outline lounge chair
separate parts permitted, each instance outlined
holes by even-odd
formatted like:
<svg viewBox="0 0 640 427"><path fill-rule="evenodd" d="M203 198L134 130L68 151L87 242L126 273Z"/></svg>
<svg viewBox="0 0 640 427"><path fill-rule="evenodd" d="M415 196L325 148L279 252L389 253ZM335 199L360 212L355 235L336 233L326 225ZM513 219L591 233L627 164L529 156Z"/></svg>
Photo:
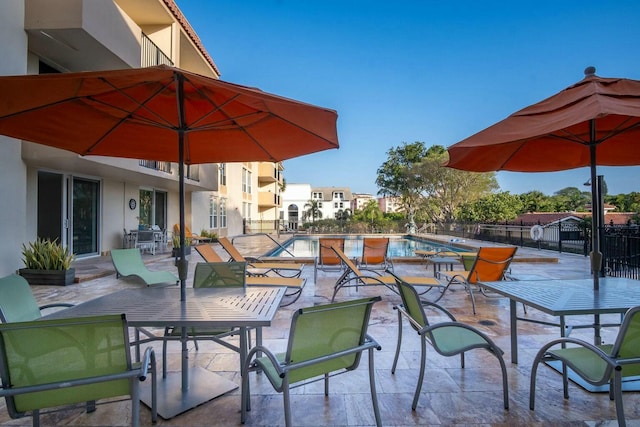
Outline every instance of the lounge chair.
<svg viewBox="0 0 640 427"><path fill-rule="evenodd" d="M150 271L143 262L140 250L135 247L130 249L111 249L111 256L116 273L116 277L127 277L132 276L137 277L143 281L147 286L172 283L177 285L179 280L173 273L165 271Z"/></svg>
<svg viewBox="0 0 640 427"><path fill-rule="evenodd" d="M48 320L42 319L25 322L13 322L0 324L0 374L2 381L0 396L5 398L8 412L11 418L22 418L31 413L33 426L39 426L40 410L52 408L54 412L61 406L85 403L87 412L94 412L97 400L107 399L104 403L112 402L114 397L131 396L131 425L138 426L140 415L140 396L139 383L151 373L152 413L152 423L157 421L156 402L156 381L155 358L152 347L147 348L141 364L132 364L129 346L129 333L124 315L112 315Z"/></svg>
<svg viewBox="0 0 640 427"><path fill-rule="evenodd" d="M314 267L314 282L317 282L317 271L321 270L326 272L331 271L343 271L344 267L340 259L331 248L335 246L344 252L345 244L345 238L331 238L319 238L318 243L318 255L315 260Z"/></svg>
<svg viewBox="0 0 640 427"><path fill-rule="evenodd" d="M361 269L370 270L389 270L393 271L393 264L390 258L387 256L389 244L389 238L375 237L363 237L363 250L361 258L358 261L358 265Z"/></svg>
<svg viewBox="0 0 640 427"><path fill-rule="evenodd" d="M53 308L59 308L70 307L74 305L70 303L53 303L41 306L38 306L37 302L26 279L16 274L13 274L0 279L0 320L4 323L30 321L39 319L42 315L42 310Z"/></svg>
<svg viewBox="0 0 640 427"><path fill-rule="evenodd" d="M375 384L374 349L381 350L379 344L366 333L373 304L381 300L380 296L333 304L329 304L298 309L293 313L286 353L275 354L263 346L256 346L248 353L243 370L241 404L241 423L245 423L250 406L249 372L255 370L262 371L276 391L283 393L285 421L287 427L297 424L292 421L290 398L290 388L301 386L317 381L324 380L324 395L329 396L329 377L352 371L358 367L362 353L368 351L370 389L376 426L382 426L379 412ZM371 421L364 422L360 420L362 424L371 424ZM318 419L316 424L322 424L322 420ZM358 403L362 403L361 396Z"/></svg>
<svg viewBox="0 0 640 427"><path fill-rule="evenodd" d="M596 386L609 385L609 398L615 401L617 421L619 426L624 427L626 423L623 406L622 385L625 378L634 377L630 380L636 380L640 374L640 346L638 340L640 336L640 306L628 310L620 327L617 338L613 344L600 345L596 346L579 339L567 337L554 340L544 345L534 358L530 378L530 409L534 410L535 403L536 379L538 365L543 362L552 367L554 362L561 362L562 368L564 398L569 399L568 382L568 368L588 383ZM545 397L549 399L548 380L545 379Z"/></svg>
<svg viewBox="0 0 640 427"><path fill-rule="evenodd" d="M387 274L383 275L377 272L369 272L370 274L363 274L352 260L347 257L339 248L333 247L334 251L344 265L345 271L336 282L334 286L334 290L331 301L333 302L338 291L343 288L355 287L357 291L358 287L372 286L383 286L398 294L395 277ZM426 287L429 288L422 293L425 293L433 289L443 288L442 284L434 278L409 276L403 276L404 280L416 286Z"/></svg>
<svg viewBox="0 0 640 427"><path fill-rule="evenodd" d="M282 303L281 306L287 306L292 304L299 298L306 283L306 278L296 277L270 277L263 274L251 274L249 269L247 269L246 285L251 286L285 286L289 289L285 297L292 297L292 299ZM224 261L213 248L210 244L202 244L194 246L195 250L200 254L204 261L211 263L219 263Z"/></svg>
<svg viewBox="0 0 640 427"><path fill-rule="evenodd" d="M480 247L476 256L470 269L463 271L440 272L440 277L447 280L446 288L454 284L462 285L467 291L471 297L473 314L476 314L475 305L475 299L473 294L472 285L477 285L484 295L484 290L478 283L482 281L497 281L504 280L507 270L516 253L517 247L510 247ZM463 257L463 266L465 261Z"/></svg>
<svg viewBox="0 0 640 427"><path fill-rule="evenodd" d="M245 258L232 243L227 237L221 237L217 240L223 248L229 255L231 261L238 262L248 262L248 269L259 269L264 271L261 274L265 275L272 272L282 277L300 277L305 264L293 263L265 262L255 257Z"/></svg>
<svg viewBox="0 0 640 427"><path fill-rule="evenodd" d="M207 262L196 264L194 273L193 288L229 287L246 287L246 263L224 262ZM241 336L237 328L221 328L217 329L209 328L195 328L191 327L186 329L187 337L195 342L196 349L198 349L198 340L210 340L215 342L240 354L240 345L235 345L224 339L235 335ZM163 370L162 377L166 379L167 365L167 341L172 339L179 340L182 332L180 327L167 327L164 334L162 360L163 358ZM240 368L242 365L243 360L240 360Z"/></svg>
<svg viewBox="0 0 640 427"><path fill-rule="evenodd" d="M444 356L454 356L459 354L461 358L461 367L464 368L464 358L465 352L475 349L485 349L497 358L502 372L504 409L509 409L507 372L502 350L485 334L472 326L456 321L455 317L447 310L437 304L421 300L415 288L399 277L394 276L402 299L402 304L394 307L398 312L398 338L394 360L391 371L394 375L400 354L402 339L402 317L406 318L411 326L419 334L421 341L421 358L419 375L412 405L412 410L416 409L424 378L426 359L426 343L429 342L436 352ZM450 321L434 324L430 324L425 308L432 309L437 313L446 315Z"/></svg>
<svg viewBox="0 0 640 427"><path fill-rule="evenodd" d="M194 244L205 242L211 242L212 239L208 237L203 237L192 233L189 227L185 225L185 238L190 240ZM174 236L180 236L180 228L179 224L174 224L173 228Z"/></svg>

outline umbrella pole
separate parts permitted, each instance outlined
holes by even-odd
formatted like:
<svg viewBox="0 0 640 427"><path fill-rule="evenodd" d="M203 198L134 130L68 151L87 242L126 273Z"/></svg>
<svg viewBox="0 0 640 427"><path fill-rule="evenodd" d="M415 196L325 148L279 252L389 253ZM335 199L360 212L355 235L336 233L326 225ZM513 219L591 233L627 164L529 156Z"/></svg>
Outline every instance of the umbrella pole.
<svg viewBox="0 0 640 427"><path fill-rule="evenodd" d="M595 121L591 119L589 123L590 129L590 162L592 202L591 204L592 218L592 241L591 264L591 268L593 276L593 292L599 292L599 281L602 262L602 254L600 250L599 228L600 220L600 197L596 166L596 142ZM600 331L601 327L600 320L600 316L596 314L594 317L594 345L601 345L601 336Z"/></svg>
<svg viewBox="0 0 640 427"><path fill-rule="evenodd" d="M186 280L188 268L188 262L186 258L185 219L185 194L184 161L184 129L185 125L184 108L184 93L183 89L184 83L184 79L182 75L176 73L177 96L179 127L178 132L179 164L179 215L180 237L180 258L178 262L178 274L180 281L180 301L186 302ZM182 371L181 388L185 392L189 387L188 353L187 342L187 329L183 326L181 330L181 366Z"/></svg>
<svg viewBox="0 0 640 427"><path fill-rule="evenodd" d="M600 222L600 215L599 200L600 200L596 167L596 148L595 121L590 119L590 161L592 206L591 210L592 214L592 241L591 264L591 268L593 276L593 285L595 291L599 290L599 280L602 262L602 254L600 250L600 243L598 225Z"/></svg>

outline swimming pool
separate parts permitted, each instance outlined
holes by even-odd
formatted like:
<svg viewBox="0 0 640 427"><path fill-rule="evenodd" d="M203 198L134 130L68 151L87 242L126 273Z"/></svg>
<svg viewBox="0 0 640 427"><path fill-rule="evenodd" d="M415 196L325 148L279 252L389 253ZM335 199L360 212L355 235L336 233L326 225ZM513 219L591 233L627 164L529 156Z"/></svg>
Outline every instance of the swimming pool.
<svg viewBox="0 0 640 427"><path fill-rule="evenodd" d="M389 243L388 256L392 258L397 257L410 257L415 256L415 250L444 250L460 252L461 251L468 251L468 249L458 248L449 246L436 242L421 239L417 239L411 236L384 236L376 235L373 237L389 237L390 241ZM319 238L325 236L297 236L283 243L283 246L286 250L279 248L264 255L266 256L277 257L318 257ZM363 249L363 238L366 236L358 235L346 235L342 236L330 236L333 237L345 237L345 253L349 258L361 256Z"/></svg>

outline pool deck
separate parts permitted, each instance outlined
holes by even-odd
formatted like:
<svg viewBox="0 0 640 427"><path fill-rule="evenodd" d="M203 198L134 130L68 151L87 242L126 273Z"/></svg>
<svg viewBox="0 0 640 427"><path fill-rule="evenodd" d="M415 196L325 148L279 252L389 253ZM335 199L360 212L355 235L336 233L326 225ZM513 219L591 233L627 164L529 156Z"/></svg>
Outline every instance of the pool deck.
<svg viewBox="0 0 640 427"><path fill-rule="evenodd" d="M397 313L393 308L400 298L382 287L341 290L339 300L380 294L384 299L375 305L368 332L381 343L382 350L375 354L376 382L383 426L615 426L615 407L606 394L587 392L572 384L570 388L570 400L563 400L561 376L543 367L539 371L536 410L532 412L528 406L531 361L542 344L559 336L558 328L529 323L519 325L519 364L510 364L509 303L507 299L476 296L477 315L473 315L468 294L458 287L447 293L440 303L454 313L459 320L473 325L492 337L505 352L510 396L510 410L503 410L500 371L494 357L483 351L471 351L466 357L466 367L461 370L458 357L444 358L428 348L425 380L416 412L410 408L417 377L420 353L419 340L413 331L405 325L403 349L395 376L390 373L397 337ZM332 378L329 398L323 395L322 383L307 385L291 392L294 424L298 426L374 426L368 387L367 364L364 360L356 371ZM67 287L33 286L33 291L39 303L58 302L82 302L117 290L141 287L139 281L116 278L108 256L76 261L79 283ZM284 350L292 313L297 308L329 302L337 273L319 271L317 283L313 282L313 266L307 266L302 273L309 280L300 299L290 306L279 309L272 326L264 330L264 342L267 347L280 351ZM558 278L588 277L588 257L519 247L520 261L512 264L512 273L535 274ZM169 420L159 419L157 426L219 426L240 425L240 390L235 390ZM95 413L87 414L79 409L41 416L41 426L129 426L130 402L120 402L99 407ZM264 376L251 374L252 408L246 426L283 426L282 396L274 392ZM201 341L198 352L190 345L189 363L215 372L240 385L238 354L211 342ZM628 426L640 426L640 393L623 394ZM170 254L143 255L150 269L177 272ZM396 262L396 272L405 275L432 275L432 267L418 261L410 263ZM0 426L31 426L31 418L10 420L4 408L0 408ZM175 344L169 346L168 370L180 370L180 348ZM528 308L526 316L540 320L554 320L548 315ZM607 344L614 340L616 328L604 328L602 335ZM190 255L189 284L199 257L195 251ZM243 244L238 243L244 255L257 255L248 240ZM150 425L150 411L143 405L140 425ZM589 341L593 331L577 330L571 335ZM488 244L466 240L465 244L475 247ZM153 343L156 354L160 355L161 343ZM589 321L588 316L579 316L575 321ZM540 259L556 259L552 262L536 262Z"/></svg>

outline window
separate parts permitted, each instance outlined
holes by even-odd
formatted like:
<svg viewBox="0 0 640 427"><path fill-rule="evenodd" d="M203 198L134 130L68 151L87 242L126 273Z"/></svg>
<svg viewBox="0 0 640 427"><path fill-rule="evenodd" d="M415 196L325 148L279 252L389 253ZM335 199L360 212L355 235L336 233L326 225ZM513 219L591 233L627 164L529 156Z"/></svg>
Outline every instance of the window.
<svg viewBox="0 0 640 427"><path fill-rule="evenodd" d="M224 163L220 163L222 164L219 164L219 185L226 185L226 166Z"/></svg>
<svg viewBox="0 0 640 427"><path fill-rule="evenodd" d="M242 205L242 214L243 218L247 221L251 221L251 203L245 202L243 202Z"/></svg>
<svg viewBox="0 0 640 427"><path fill-rule="evenodd" d="M166 218L167 193L161 191L141 189L139 192L139 225L143 225L149 227L156 225L162 229L167 229Z"/></svg>
<svg viewBox="0 0 640 427"><path fill-rule="evenodd" d="M219 223L220 228L226 228L227 226L227 221L226 200L225 198L221 198L219 202L219 211L220 225Z"/></svg>
<svg viewBox="0 0 640 427"><path fill-rule="evenodd" d="M218 228L218 205L217 200L214 196L210 197L209 216L209 228L214 228L212 229Z"/></svg>
<svg viewBox="0 0 640 427"><path fill-rule="evenodd" d="M334 192L333 194L333 198L335 199L344 200L344 192Z"/></svg>
<svg viewBox="0 0 640 427"><path fill-rule="evenodd" d="M249 170L243 167L242 172L242 191L245 193L251 194L252 192L251 177L252 172Z"/></svg>
<svg viewBox="0 0 640 427"><path fill-rule="evenodd" d="M323 207L323 203L322 202L318 202L317 207L318 205L319 210L320 209Z"/></svg>
<svg viewBox="0 0 640 427"><path fill-rule="evenodd" d="M321 192L313 192L312 195L312 199L316 199L319 200L323 199L323 193Z"/></svg>

